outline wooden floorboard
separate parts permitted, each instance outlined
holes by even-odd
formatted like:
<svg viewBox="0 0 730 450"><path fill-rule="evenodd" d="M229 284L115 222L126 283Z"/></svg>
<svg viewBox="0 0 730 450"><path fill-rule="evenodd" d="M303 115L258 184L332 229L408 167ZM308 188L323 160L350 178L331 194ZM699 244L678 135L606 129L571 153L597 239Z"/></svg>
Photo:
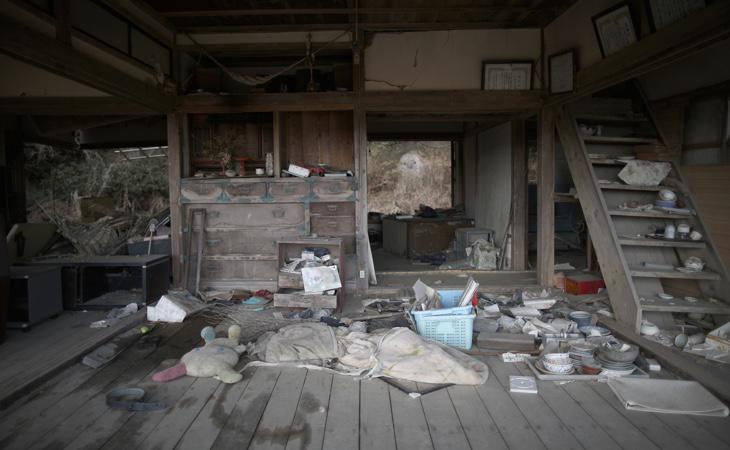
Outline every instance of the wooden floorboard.
<svg viewBox="0 0 730 450"><path fill-rule="evenodd" d="M624 407L606 383L596 383L591 385L591 388L603 398L607 406L612 407L646 435L654 444L663 449L678 449L697 448L683 436L677 433L658 418L656 414L629 410Z"/></svg>
<svg viewBox="0 0 730 450"><path fill-rule="evenodd" d="M88 352L117 335L141 323L145 315L144 310L119 320L114 326L106 328L90 328L89 323L100 318L98 312L87 314L76 312L65 312L59 317L40 324L23 335L12 338L0 347L0 361L3 361L3 369L0 373L0 406L4 407L23 396L29 389L42 383L63 369L73 364ZM26 370L28 366L33 367L32 371Z"/></svg>
<svg viewBox="0 0 730 450"><path fill-rule="evenodd" d="M145 448L155 449L260 448L293 449L509 449L540 448L643 449L730 448L730 419L636 412L624 409L608 386L602 383L575 382L561 385L553 382L538 382L538 394L509 394L509 375L532 375L524 364L504 363L497 357L481 357L491 368L486 384L478 386L453 386L414 398L379 379L361 380L317 370L267 367L246 368L242 382L227 386L214 379L185 377L164 384L151 381L153 372L173 364L200 341L199 333L204 321L195 319L182 325L161 327L153 332L164 338L157 349L142 350L131 347L107 366L90 373L78 365L68 367L6 411L0 419L0 448L17 449ZM149 400L166 402L169 407L163 411L138 413L108 409L104 396L112 387L139 386L145 389Z"/></svg>
<svg viewBox="0 0 730 450"><path fill-rule="evenodd" d="M654 449L659 448L635 426L615 409L607 406L605 401L594 391L584 383L570 383L561 386L593 419L597 423L601 425L605 432L612 436L617 443L624 449Z"/></svg>
<svg viewBox="0 0 730 450"><path fill-rule="evenodd" d="M181 450L194 450L210 448L217 438L225 424L247 387L249 382L256 370L253 366L243 371L243 378L241 382L234 384L219 384L216 390L182 436L175 447Z"/></svg>
<svg viewBox="0 0 730 450"><path fill-rule="evenodd" d="M491 371L485 384L475 387L482 402L490 414L499 430L502 437L511 449L539 449L545 447L533 428L514 402Z"/></svg>
<svg viewBox="0 0 730 450"><path fill-rule="evenodd" d="M420 397L426 419L433 444L434 449L449 449L456 450L469 449L470 445L457 414L446 389L442 389L426 394Z"/></svg>
<svg viewBox="0 0 730 450"><path fill-rule="evenodd" d="M389 386L389 393L391 404L391 412L393 419L393 426L396 445L399 450L407 450L430 449L434 447L426 420L421 400L418 398L413 398L405 392L393 386ZM413 391L417 389L416 383L412 382L402 382L403 386Z"/></svg>
<svg viewBox="0 0 730 450"><path fill-rule="evenodd" d="M286 450L311 449L321 449L323 444L325 426L327 419L333 374L317 370L308 370L303 387L286 446Z"/></svg>
<svg viewBox="0 0 730 450"><path fill-rule="evenodd" d="M329 404L329 408L325 428L323 446L323 450L337 450L359 445L358 441L360 421L360 382L352 377L341 375L333 375Z"/></svg>
<svg viewBox="0 0 730 450"><path fill-rule="evenodd" d="M384 450L396 448L389 392L389 385L379 379L371 379L361 382L360 391L360 423L359 438L361 450Z"/></svg>
<svg viewBox="0 0 730 450"><path fill-rule="evenodd" d="M452 403L457 413L463 429L471 448L476 449L480 448L488 442L488 448L498 450L509 448L508 447L491 415L480 399L475 387L471 386L451 386L447 390Z"/></svg>
<svg viewBox="0 0 730 450"><path fill-rule="evenodd" d="M581 406L553 382L537 380L538 388L538 395L559 417L562 422L583 447L599 450L614 450L622 448L590 417ZM531 370L523 363L515 363L514 367L521 375L535 377Z"/></svg>
<svg viewBox="0 0 730 450"><path fill-rule="evenodd" d="M265 367L259 367L250 380L246 389L226 421L221 431L211 447L217 449L248 448L274 388L281 373L280 369Z"/></svg>
<svg viewBox="0 0 730 450"><path fill-rule="evenodd" d="M508 393L524 416L530 423L544 445L550 449L582 449L581 445L553 410L539 395L519 393ZM487 357L491 375L495 377L506 391L509 391L509 375L520 375L519 371L511 364L502 363L499 357Z"/></svg>
<svg viewBox="0 0 730 450"><path fill-rule="evenodd" d="M260 450L269 450L282 449L286 447L290 434L294 432L292 425L297 408L300 400L307 370L297 368L284 368L279 376L275 387L269 399L263 414L260 420L249 448Z"/></svg>

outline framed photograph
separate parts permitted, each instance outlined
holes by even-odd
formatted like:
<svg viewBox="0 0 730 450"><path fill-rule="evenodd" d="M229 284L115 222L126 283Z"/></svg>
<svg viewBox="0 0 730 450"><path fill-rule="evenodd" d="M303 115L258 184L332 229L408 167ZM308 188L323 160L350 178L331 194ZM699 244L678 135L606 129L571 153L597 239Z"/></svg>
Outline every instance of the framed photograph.
<svg viewBox="0 0 730 450"><path fill-rule="evenodd" d="M652 31L656 31L672 23L689 15L694 12L706 8L705 0L647 0L647 4Z"/></svg>
<svg viewBox="0 0 730 450"><path fill-rule="evenodd" d="M533 61L521 61L511 62L483 62L482 75L482 90L531 90L532 86Z"/></svg>
<svg viewBox="0 0 730 450"><path fill-rule="evenodd" d="M572 49L553 55L549 57L549 90L550 94L558 94L571 92L575 90L576 56L575 50Z"/></svg>
<svg viewBox="0 0 730 450"><path fill-rule="evenodd" d="M637 35L635 26L629 5L624 3L616 6L597 15L592 18L601 51L604 57L609 56L637 41Z"/></svg>

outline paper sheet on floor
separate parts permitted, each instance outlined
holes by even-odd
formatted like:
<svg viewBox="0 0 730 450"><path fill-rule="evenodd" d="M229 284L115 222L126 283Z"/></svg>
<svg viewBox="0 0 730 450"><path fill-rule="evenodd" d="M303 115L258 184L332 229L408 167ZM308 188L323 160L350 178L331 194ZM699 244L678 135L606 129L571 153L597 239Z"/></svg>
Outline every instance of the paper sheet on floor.
<svg viewBox="0 0 730 450"><path fill-rule="evenodd" d="M626 409L646 412L696 415L721 417L728 416L728 408L719 400L696 381L629 378L610 378L608 384Z"/></svg>

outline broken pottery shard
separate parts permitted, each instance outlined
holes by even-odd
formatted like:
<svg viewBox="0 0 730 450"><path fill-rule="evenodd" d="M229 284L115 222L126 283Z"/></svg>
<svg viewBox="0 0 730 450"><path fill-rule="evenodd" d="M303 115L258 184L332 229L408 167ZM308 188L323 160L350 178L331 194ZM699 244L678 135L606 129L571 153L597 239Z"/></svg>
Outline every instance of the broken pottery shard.
<svg viewBox="0 0 730 450"><path fill-rule="evenodd" d="M626 165L619 173L618 176L622 181L629 185L638 186L657 186L668 175L671 170L671 165L666 162L655 162L640 160L630 160Z"/></svg>

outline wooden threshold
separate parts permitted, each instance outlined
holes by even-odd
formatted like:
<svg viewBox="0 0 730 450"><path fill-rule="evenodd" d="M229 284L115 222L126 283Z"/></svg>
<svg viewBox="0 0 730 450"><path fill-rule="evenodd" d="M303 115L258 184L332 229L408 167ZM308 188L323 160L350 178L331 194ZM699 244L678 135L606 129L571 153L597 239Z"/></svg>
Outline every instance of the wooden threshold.
<svg viewBox="0 0 730 450"><path fill-rule="evenodd" d="M626 246L651 247L682 248L691 248L702 249L707 247L704 241L670 241L648 238L620 238L619 241L621 245Z"/></svg>
<svg viewBox="0 0 730 450"><path fill-rule="evenodd" d="M603 317L599 317L599 323L610 329L615 336L640 346L643 350L658 360L663 366L667 366L687 377L695 379L713 393L725 401L730 401L730 383L727 383L727 369L721 364L710 362L701 357L689 354L672 347L667 347L659 343L646 339L634 332L631 326Z"/></svg>
<svg viewBox="0 0 730 450"><path fill-rule="evenodd" d="M630 269L630 273L632 277L649 278L674 279L707 280L716 281L721 279L720 275L714 272L707 271L687 273L674 270L672 271L653 270Z"/></svg>

